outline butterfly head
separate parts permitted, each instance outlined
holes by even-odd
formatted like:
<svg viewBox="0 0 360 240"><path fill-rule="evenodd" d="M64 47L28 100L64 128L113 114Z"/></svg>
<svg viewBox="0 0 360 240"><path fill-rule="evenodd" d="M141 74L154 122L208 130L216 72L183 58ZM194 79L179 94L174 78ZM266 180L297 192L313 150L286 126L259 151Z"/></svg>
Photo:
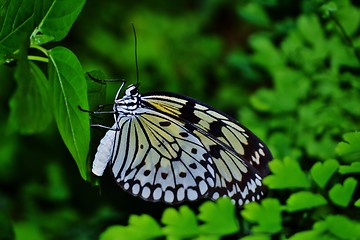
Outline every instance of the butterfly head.
<svg viewBox="0 0 360 240"><path fill-rule="evenodd" d="M127 114L132 114L136 113L134 111L139 107L140 103L140 98L141 96L138 91L138 87L135 85L131 84L126 88L125 93L123 97L118 99L115 99L114 106L114 111Z"/></svg>

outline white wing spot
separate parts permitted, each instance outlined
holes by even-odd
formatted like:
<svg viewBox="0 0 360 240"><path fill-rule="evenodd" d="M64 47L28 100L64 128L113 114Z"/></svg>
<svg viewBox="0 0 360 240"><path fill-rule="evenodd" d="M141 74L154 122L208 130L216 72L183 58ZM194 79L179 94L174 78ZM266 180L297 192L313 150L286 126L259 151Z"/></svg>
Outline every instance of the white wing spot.
<svg viewBox="0 0 360 240"><path fill-rule="evenodd" d="M140 185L138 184L134 184L132 187L132 193L136 195L140 192Z"/></svg>
<svg viewBox="0 0 360 240"><path fill-rule="evenodd" d="M128 190L130 186L129 183L126 182L124 185L124 189L127 190Z"/></svg>
<svg viewBox="0 0 360 240"><path fill-rule="evenodd" d="M207 182L210 187L214 187L215 185L215 184L212 178L208 177L210 178L207 178Z"/></svg>
<svg viewBox="0 0 360 240"><path fill-rule="evenodd" d="M255 152L255 156L252 156L252 160L258 165L260 164L260 157L258 152Z"/></svg>
<svg viewBox="0 0 360 240"><path fill-rule="evenodd" d="M200 183L199 181L198 187L199 186L200 193L203 194L208 190L208 187L205 181L203 179Z"/></svg>
<svg viewBox="0 0 360 240"><path fill-rule="evenodd" d="M185 189L182 187L178 189L177 192L177 200L180 201L184 200L185 196Z"/></svg>
<svg viewBox="0 0 360 240"><path fill-rule="evenodd" d="M265 154L262 148L261 147L258 151L260 155L265 156Z"/></svg>
<svg viewBox="0 0 360 240"><path fill-rule="evenodd" d="M155 189L153 193L153 196L154 200L159 200L160 199L162 195L162 191L160 187L159 187Z"/></svg>
<svg viewBox="0 0 360 240"><path fill-rule="evenodd" d="M262 182L257 178L255 180L256 185L258 186L262 186Z"/></svg>
<svg viewBox="0 0 360 240"><path fill-rule="evenodd" d="M215 192L212 197L214 199L218 199L220 196L218 192Z"/></svg>
<svg viewBox="0 0 360 240"><path fill-rule="evenodd" d="M196 191L192 189L188 188L190 189L187 189L187 198L192 201L197 199L198 197L198 195Z"/></svg>
<svg viewBox="0 0 360 240"><path fill-rule="evenodd" d="M150 191L149 187L145 186L143 189L141 194L143 198L147 199L150 195L151 191Z"/></svg>
<svg viewBox="0 0 360 240"><path fill-rule="evenodd" d="M166 202L170 203L174 201L174 193L170 190L166 190L165 193L164 198L165 202Z"/></svg>

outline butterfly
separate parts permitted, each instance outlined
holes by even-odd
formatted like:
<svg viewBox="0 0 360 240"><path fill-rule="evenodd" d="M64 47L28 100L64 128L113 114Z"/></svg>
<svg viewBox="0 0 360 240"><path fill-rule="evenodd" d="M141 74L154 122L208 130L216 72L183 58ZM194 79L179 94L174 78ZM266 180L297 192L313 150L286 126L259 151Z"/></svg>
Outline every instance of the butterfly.
<svg viewBox="0 0 360 240"><path fill-rule="evenodd" d="M100 142L93 162L92 173L101 177L108 165L116 182L123 190L149 201L159 201L171 204L197 200L203 198L217 199L221 197L230 197L233 203L240 206L251 201L256 201L264 196L266 189L262 182L263 177L269 173L268 163L272 158L270 151L263 142L250 131L234 119L210 106L192 98L174 93L159 92L140 95L138 85L130 84L126 89L122 98L120 95L125 83L124 81L116 94L112 111L105 112L113 114L115 123L110 127L95 124L91 126L107 128L107 132Z"/></svg>

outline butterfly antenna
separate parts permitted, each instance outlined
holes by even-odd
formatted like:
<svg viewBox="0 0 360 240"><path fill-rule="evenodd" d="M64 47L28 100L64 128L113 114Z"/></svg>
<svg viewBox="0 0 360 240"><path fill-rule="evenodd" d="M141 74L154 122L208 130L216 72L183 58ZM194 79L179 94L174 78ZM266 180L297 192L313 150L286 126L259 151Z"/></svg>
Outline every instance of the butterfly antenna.
<svg viewBox="0 0 360 240"><path fill-rule="evenodd" d="M137 40L136 31L133 23L132 26L134 35L135 53L134 51L135 55L136 73L136 85L138 88L139 84L139 71L138 66L137 51Z"/></svg>

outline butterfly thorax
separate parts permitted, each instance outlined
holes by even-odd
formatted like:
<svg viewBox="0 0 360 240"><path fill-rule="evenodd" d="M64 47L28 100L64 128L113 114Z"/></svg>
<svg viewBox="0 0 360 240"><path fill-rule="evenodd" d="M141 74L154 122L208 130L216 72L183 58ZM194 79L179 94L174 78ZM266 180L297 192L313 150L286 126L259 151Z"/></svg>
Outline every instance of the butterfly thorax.
<svg viewBox="0 0 360 240"><path fill-rule="evenodd" d="M140 107L141 97L141 96L136 85L135 85L130 84L127 88L123 97L119 99L115 99L113 108L114 112L121 114L129 115L133 115L138 114L136 110Z"/></svg>

